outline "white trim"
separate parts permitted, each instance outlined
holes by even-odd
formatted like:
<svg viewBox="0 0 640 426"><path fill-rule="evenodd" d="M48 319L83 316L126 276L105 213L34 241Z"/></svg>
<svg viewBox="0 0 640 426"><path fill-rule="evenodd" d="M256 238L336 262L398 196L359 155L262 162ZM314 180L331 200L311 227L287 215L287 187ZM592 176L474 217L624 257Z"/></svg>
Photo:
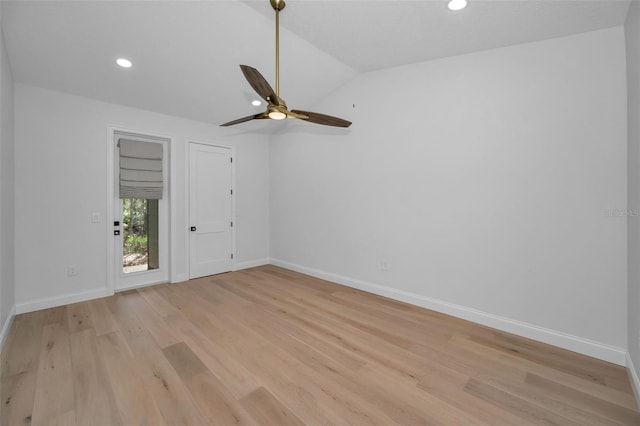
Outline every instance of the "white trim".
<svg viewBox="0 0 640 426"><path fill-rule="evenodd" d="M168 274L169 281L173 282L179 275L177 272L178 268L175 254L176 252L174 245L177 240L178 224L177 204L178 172L177 166L178 148L178 143L176 137L169 137L169 149L170 153L169 162L169 184L168 191L170 196L169 215L168 250L169 269Z"/></svg>
<svg viewBox="0 0 640 426"><path fill-rule="evenodd" d="M115 163L115 137L116 133L128 134L139 139L165 143L168 145L169 153L168 163L169 177L167 184L166 199L168 203L168 213L167 224L169 228L166 237L166 277L153 282L166 282L174 280L173 274L176 266L173 254L175 251L173 245L175 229L177 218L174 192L177 185L176 167L177 161L177 137L139 129L134 129L116 125L108 125L107 130L107 212L105 217L110 218L106 221L108 242L107 246L107 285L108 295L113 295L116 291L116 281L118 277L115 264L116 248L112 238L113 232L113 224L115 212L115 184L116 174L114 169ZM135 282L131 287L136 287L148 284ZM125 290L125 288L119 288L117 291Z"/></svg>
<svg viewBox="0 0 640 426"><path fill-rule="evenodd" d="M188 281L188 275L187 277L186 273L181 273L179 274L175 274L175 276L173 276L170 282L171 283L178 283Z"/></svg>
<svg viewBox="0 0 640 426"><path fill-rule="evenodd" d="M265 258L263 259L259 259L250 261L240 262L236 263L233 270L236 271L247 269L255 267L267 265L271 263L269 258Z"/></svg>
<svg viewBox="0 0 640 426"><path fill-rule="evenodd" d="M132 284L125 287L119 288L116 291L116 293L121 292L127 291L135 289L153 286L161 284L165 284L169 282L165 280L161 281L149 282L146 282L142 284Z"/></svg>
<svg viewBox="0 0 640 426"><path fill-rule="evenodd" d="M626 363L627 371L632 387L635 398L639 407L640 405L640 379L635 368L632 360L629 354L630 353L626 353Z"/></svg>
<svg viewBox="0 0 640 426"><path fill-rule="evenodd" d="M110 295L113 295L115 290L115 279L114 268L115 250L112 236L114 228L113 225L114 217L114 206L115 188L113 183L115 178L114 163L114 156L113 141L117 128L110 125L107 129L106 157L107 165L106 169L107 177L107 188L106 192L107 196L106 204L107 208L106 214L104 214L106 226L107 250L107 269L106 273L107 283L107 288Z"/></svg>
<svg viewBox="0 0 640 426"><path fill-rule="evenodd" d="M42 298L20 303L16 303L15 308L16 314L20 314L76 303L95 299L110 296L113 294L108 288L99 288L90 290L58 296Z"/></svg>
<svg viewBox="0 0 640 426"><path fill-rule="evenodd" d="M186 139L183 151L184 153L184 169L183 173L184 179L184 192L183 196L184 212L184 226L182 230L184 237L184 247L183 251L184 259L184 278L180 281L188 281L190 276L190 220L191 222L189 206L190 202L190 140Z"/></svg>
<svg viewBox="0 0 640 426"><path fill-rule="evenodd" d="M0 353L3 348L9 333L10 328L12 324L16 314L16 309L15 304L11 309L4 324L0 333Z"/></svg>
<svg viewBox="0 0 640 426"><path fill-rule="evenodd" d="M603 360L623 366L626 362L626 350L620 348L550 329L485 312L479 310L434 299L417 294L404 291L303 266L272 258L271 264L330 281L422 307L504 331Z"/></svg>

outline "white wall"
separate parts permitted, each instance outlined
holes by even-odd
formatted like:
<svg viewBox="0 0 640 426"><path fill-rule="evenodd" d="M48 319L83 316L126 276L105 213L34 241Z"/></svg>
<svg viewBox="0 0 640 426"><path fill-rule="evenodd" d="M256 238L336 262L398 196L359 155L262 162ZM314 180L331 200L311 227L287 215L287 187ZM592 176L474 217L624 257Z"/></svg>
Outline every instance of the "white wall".
<svg viewBox="0 0 640 426"><path fill-rule="evenodd" d="M0 348L6 333L14 304L14 254L13 250L14 240L14 124L13 83L12 72L7 55L2 33L0 30Z"/></svg>
<svg viewBox="0 0 640 426"><path fill-rule="evenodd" d="M176 169L171 171L177 178L177 185L172 190L172 203L178 205L175 238L171 243L174 270L170 273L174 280L186 279L187 263L185 249L188 227L185 217L187 142L191 140L235 147L236 185L236 207L237 259L239 263L260 261L268 257L268 169L269 149L267 135L240 133L213 125L98 101L24 85L18 83L15 90L16 140L15 158L16 260L16 307L18 312L67 303L72 300L94 297L107 293L107 246L113 242L105 227L111 217L107 211L107 137L109 125L174 137L177 145ZM103 219L101 223L91 223L91 212L99 212ZM75 265L79 274L75 277L67 277L68 265Z"/></svg>
<svg viewBox="0 0 640 426"><path fill-rule="evenodd" d="M287 133L274 137L271 149L271 256L275 263L446 312L623 364L626 345L626 217L607 217L606 209L626 210L626 129L624 32L619 28L493 50L363 74L312 109L353 120L353 126L347 131L321 129L304 123L289 124ZM381 271L381 261L388 261L388 271Z"/></svg>
<svg viewBox="0 0 640 426"><path fill-rule="evenodd" d="M630 212L640 212L640 1L635 0L631 4L625 26L627 62L628 112L628 208ZM629 368L633 373L638 398L640 401L640 382L638 378L640 371L640 231L640 216L628 216L628 346L630 358L633 364Z"/></svg>

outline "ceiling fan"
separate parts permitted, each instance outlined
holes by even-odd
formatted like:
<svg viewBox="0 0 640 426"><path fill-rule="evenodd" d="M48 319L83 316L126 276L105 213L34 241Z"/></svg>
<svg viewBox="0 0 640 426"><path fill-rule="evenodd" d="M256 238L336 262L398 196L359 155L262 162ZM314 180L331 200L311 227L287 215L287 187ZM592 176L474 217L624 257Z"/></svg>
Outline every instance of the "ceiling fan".
<svg viewBox="0 0 640 426"><path fill-rule="evenodd" d="M279 12L284 9L285 5L284 0L270 0L270 3L275 12L276 60L276 90L274 91L267 81L255 68L245 65L240 65L243 74L251 86L267 103L267 110L259 114L252 115L238 119L223 124L220 126L229 126L257 119L268 119L281 120L287 118L295 118L323 125L339 127L349 127L352 123L349 121L323 114L313 112L298 110L289 110L285 102L279 95Z"/></svg>

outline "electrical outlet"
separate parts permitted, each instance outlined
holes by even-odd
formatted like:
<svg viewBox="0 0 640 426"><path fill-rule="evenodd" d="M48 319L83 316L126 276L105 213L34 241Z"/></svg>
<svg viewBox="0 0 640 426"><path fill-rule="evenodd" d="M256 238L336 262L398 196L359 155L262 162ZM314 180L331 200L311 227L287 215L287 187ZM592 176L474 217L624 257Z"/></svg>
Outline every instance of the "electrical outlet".
<svg viewBox="0 0 640 426"><path fill-rule="evenodd" d="M384 272L388 271L389 269L389 262L386 260L381 260L380 263L380 270Z"/></svg>
<svg viewBox="0 0 640 426"><path fill-rule="evenodd" d="M91 215L91 222L94 223L99 223L101 218L100 213L96 212L93 212Z"/></svg>
<svg viewBox="0 0 640 426"><path fill-rule="evenodd" d="M76 266L72 265L69 265L67 273L69 277L72 277L77 276L77 270Z"/></svg>

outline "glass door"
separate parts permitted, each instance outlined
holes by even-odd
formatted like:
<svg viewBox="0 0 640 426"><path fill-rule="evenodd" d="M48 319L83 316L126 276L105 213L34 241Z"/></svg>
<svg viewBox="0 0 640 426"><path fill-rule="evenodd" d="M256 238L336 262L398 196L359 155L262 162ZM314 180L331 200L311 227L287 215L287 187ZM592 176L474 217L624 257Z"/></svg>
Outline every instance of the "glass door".
<svg viewBox="0 0 640 426"><path fill-rule="evenodd" d="M122 134L115 132L115 200L114 225L116 233L115 244L115 291L124 290L168 281L169 275L168 270L169 204L168 181L169 177L168 160L168 141L141 135ZM156 167L142 154L128 154L127 158L122 157L119 139L124 139L162 145L162 166L157 167L161 172L161 198L157 200L157 193L151 198L143 198L139 196L127 196L127 194L141 195L134 190L123 189L123 180L135 176L144 186L149 172L143 169ZM125 185L136 186L136 182L132 183L128 181ZM143 197L147 188L143 188L140 193Z"/></svg>
<svg viewBox="0 0 640 426"><path fill-rule="evenodd" d="M123 244L122 271L125 274L159 269L159 223L158 200L152 199L129 198L122 200L122 238Z"/></svg>

